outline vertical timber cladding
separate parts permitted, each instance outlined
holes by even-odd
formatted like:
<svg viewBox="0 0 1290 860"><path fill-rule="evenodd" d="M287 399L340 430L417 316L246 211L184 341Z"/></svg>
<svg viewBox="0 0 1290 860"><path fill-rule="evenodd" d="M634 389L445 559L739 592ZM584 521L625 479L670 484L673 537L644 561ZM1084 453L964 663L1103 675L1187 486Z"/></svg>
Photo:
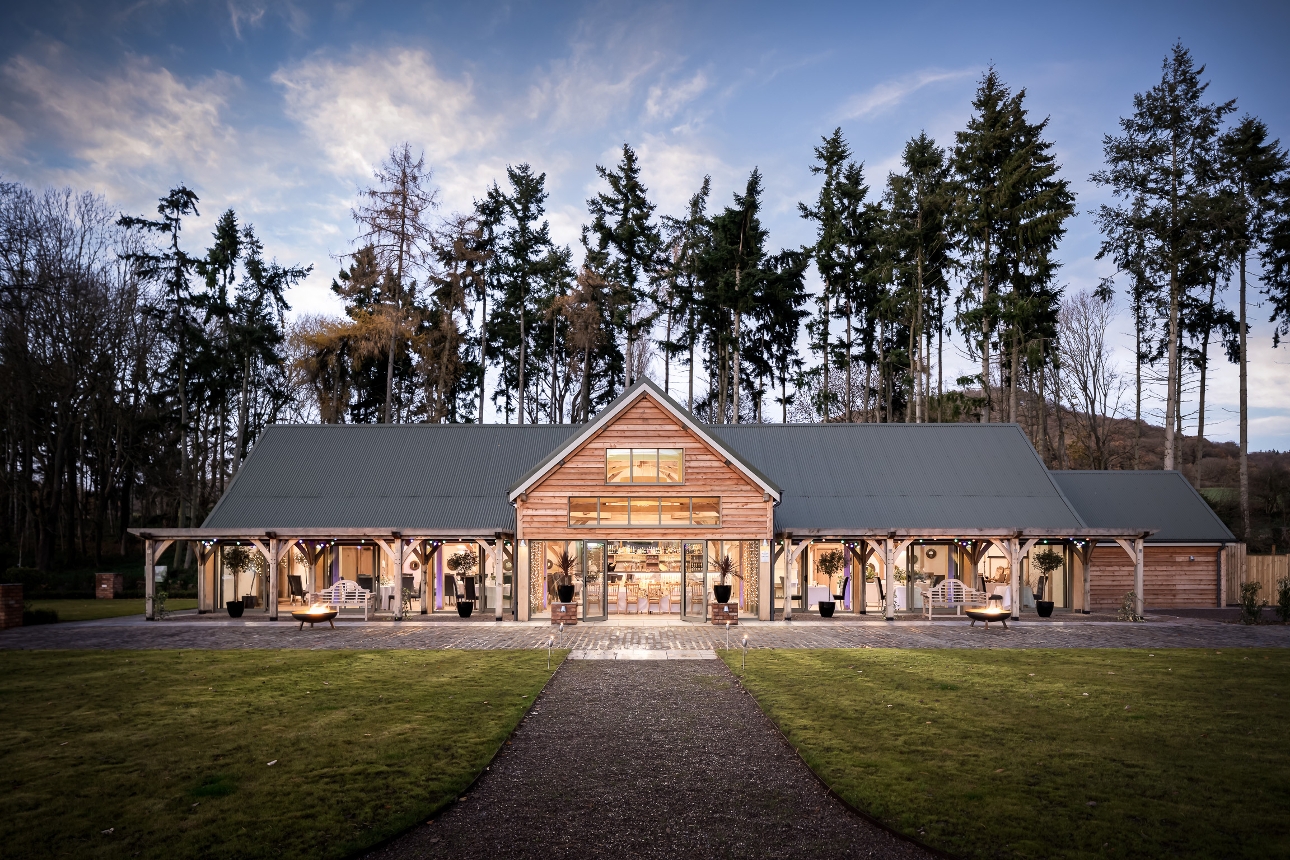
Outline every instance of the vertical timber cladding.
<svg viewBox="0 0 1290 860"><path fill-rule="evenodd" d="M1218 547L1213 545L1184 545L1164 546L1147 544L1144 549L1144 599L1147 609L1214 607L1218 584ZM1121 605L1125 594L1134 588L1134 562L1120 546L1097 545L1091 557L1090 601L1094 611L1117 610Z"/></svg>
<svg viewBox="0 0 1290 860"><path fill-rule="evenodd" d="M516 501L518 540L571 540L604 539L613 540L658 539L759 540L772 538L773 502L765 499L763 490L733 466L725 465L724 456L686 428L645 395L548 473L546 477ZM721 502L721 525L716 527L569 527L568 522L568 499L575 496L654 496L667 497L720 496ZM605 484L605 453L607 448L684 448L684 483L664 484Z"/></svg>

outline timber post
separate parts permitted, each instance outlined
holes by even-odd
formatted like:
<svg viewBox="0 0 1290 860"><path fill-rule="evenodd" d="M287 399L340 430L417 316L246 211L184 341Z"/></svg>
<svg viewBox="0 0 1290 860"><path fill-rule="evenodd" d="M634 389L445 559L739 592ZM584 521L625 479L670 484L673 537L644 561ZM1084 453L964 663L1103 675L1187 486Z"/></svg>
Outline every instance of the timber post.
<svg viewBox="0 0 1290 860"><path fill-rule="evenodd" d="M1134 539L1134 585L1136 601L1135 606L1135 614L1140 617L1145 616L1144 571L1144 538L1140 536Z"/></svg>
<svg viewBox="0 0 1290 860"><path fill-rule="evenodd" d="M895 584L894 567L895 563L894 554L895 532L890 532L888 536L884 541L884 558L885 564L884 576L886 591L886 595L884 611L884 618L889 621L895 619Z"/></svg>
<svg viewBox="0 0 1290 860"><path fill-rule="evenodd" d="M155 620L155 570L156 544L152 539L145 539L145 619L149 621Z"/></svg>
<svg viewBox="0 0 1290 860"><path fill-rule="evenodd" d="M269 546L269 579L266 600L270 621L278 621L279 570L280 542L278 538L270 533Z"/></svg>

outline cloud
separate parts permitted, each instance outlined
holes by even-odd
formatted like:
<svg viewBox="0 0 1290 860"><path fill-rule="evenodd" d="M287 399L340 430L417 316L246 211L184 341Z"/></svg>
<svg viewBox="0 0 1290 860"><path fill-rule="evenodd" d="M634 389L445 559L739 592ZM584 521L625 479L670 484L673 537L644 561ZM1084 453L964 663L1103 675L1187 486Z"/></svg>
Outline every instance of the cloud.
<svg viewBox="0 0 1290 860"><path fill-rule="evenodd" d="M865 92L851 97L843 106L840 113L842 119L861 119L897 105L910 95L926 86L945 81L958 80L975 74L978 70L974 68L951 71L932 69L923 70L883 82L874 86Z"/></svg>
<svg viewBox="0 0 1290 860"><path fill-rule="evenodd" d="M41 164L51 147L61 153L60 165L44 164L46 181L61 182L93 176L90 185L132 200L140 177L154 178L181 172L217 170L238 142L235 130L221 118L231 96L241 88L238 78L219 73L187 83L149 60L128 56L112 74L87 74L77 67L65 46L50 43L37 52L12 56L0 70L0 127L23 129L16 140L6 133L8 157L31 164Z"/></svg>
<svg viewBox="0 0 1290 860"><path fill-rule="evenodd" d="M705 71L700 70L690 78L675 85L656 84L649 89L645 106L645 116L650 119L670 119L682 107L700 96L710 85Z"/></svg>

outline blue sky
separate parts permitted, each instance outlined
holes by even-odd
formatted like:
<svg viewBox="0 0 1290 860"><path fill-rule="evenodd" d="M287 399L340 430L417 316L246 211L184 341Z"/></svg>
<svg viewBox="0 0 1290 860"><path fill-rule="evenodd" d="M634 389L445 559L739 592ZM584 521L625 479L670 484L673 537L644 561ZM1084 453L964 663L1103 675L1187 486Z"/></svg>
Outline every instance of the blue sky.
<svg viewBox="0 0 1290 860"><path fill-rule="evenodd" d="M354 232L348 213L356 192L392 145L408 139L433 166L444 213L466 208L509 164L527 161L548 175L551 229L559 242L574 243L596 183L594 165L611 163L624 140L635 145L659 211L677 213L706 173L713 176L717 202L725 202L754 165L763 171L772 246L798 246L812 237L795 204L812 198L811 147L840 124L877 192L908 138L923 130L947 145L966 120L977 79L990 62L1013 88L1026 88L1032 113L1051 117L1050 134L1081 209L1059 251L1068 290L1090 289L1110 268L1094 259L1099 239L1089 213L1108 196L1087 179L1100 163L1102 138L1130 108L1133 94L1153 85L1172 42L1180 38L1208 68L1211 95L1264 118L1276 136L1290 141L1290 52L1283 47L1290 15L1288 4L691 3L663 4L161 2L11 3L0 27L0 173L10 180L94 189L124 210L147 213L167 187L186 181L204 200L189 243L204 243L215 216L230 205L256 226L269 251L282 261L314 263L315 275L289 296L298 312L338 312L327 286ZM1251 379L1252 448L1290 448L1290 349L1273 350L1264 313L1256 307ZM1206 430L1214 438L1235 439L1236 371L1215 354ZM955 353L947 371L971 363ZM1195 426L1195 393L1185 406ZM1127 344L1126 315L1117 340Z"/></svg>

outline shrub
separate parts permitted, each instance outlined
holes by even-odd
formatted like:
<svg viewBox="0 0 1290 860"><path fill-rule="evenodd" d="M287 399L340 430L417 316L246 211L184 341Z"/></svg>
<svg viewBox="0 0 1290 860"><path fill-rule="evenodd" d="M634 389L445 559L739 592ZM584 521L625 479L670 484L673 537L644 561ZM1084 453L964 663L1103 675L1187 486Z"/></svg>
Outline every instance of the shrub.
<svg viewBox="0 0 1290 860"><path fill-rule="evenodd" d="M1117 613L1117 619L1121 621L1135 622L1144 620L1143 616L1136 614L1136 607L1137 597L1135 592L1130 591L1125 594L1120 608Z"/></svg>
<svg viewBox="0 0 1290 860"><path fill-rule="evenodd" d="M1248 624L1254 624L1258 622L1263 608L1268 604L1258 598L1262 583L1256 582L1242 583L1240 600L1241 612L1241 622Z"/></svg>
<svg viewBox="0 0 1290 860"><path fill-rule="evenodd" d="M1276 613L1282 622L1290 622L1290 577L1278 579Z"/></svg>
<svg viewBox="0 0 1290 860"><path fill-rule="evenodd" d="M46 609L24 609L23 616L23 626L58 623L59 619L57 611Z"/></svg>

